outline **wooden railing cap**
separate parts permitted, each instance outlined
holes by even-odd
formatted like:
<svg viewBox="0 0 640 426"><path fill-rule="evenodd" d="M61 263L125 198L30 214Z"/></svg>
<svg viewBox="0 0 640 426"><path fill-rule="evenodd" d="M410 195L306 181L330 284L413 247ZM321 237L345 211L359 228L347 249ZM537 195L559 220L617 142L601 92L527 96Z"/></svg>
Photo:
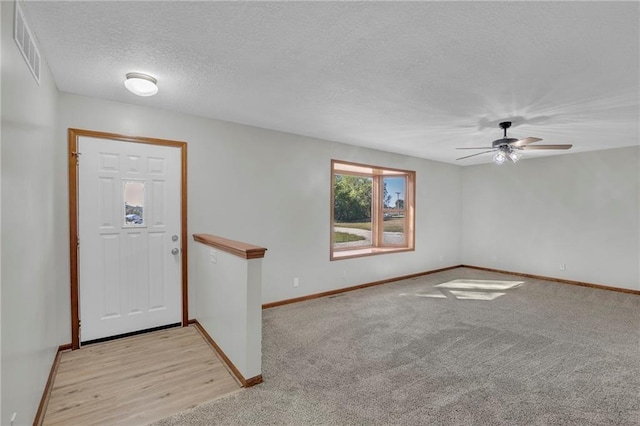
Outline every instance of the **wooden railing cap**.
<svg viewBox="0 0 640 426"><path fill-rule="evenodd" d="M246 243L208 234L193 234L194 240L201 243L221 250L242 258L251 259L263 258L267 249L265 248Z"/></svg>

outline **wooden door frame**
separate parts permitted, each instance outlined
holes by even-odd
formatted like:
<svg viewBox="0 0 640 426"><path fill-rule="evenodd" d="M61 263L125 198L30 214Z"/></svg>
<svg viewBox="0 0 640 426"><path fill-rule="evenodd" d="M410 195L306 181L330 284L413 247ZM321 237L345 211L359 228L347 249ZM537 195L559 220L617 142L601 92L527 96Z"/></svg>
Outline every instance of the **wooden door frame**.
<svg viewBox="0 0 640 426"><path fill-rule="evenodd" d="M94 138L180 148L181 154L181 237L182 259L182 327L188 326L188 314L187 237L187 142L132 136L87 130L68 128L68 166L70 245L70 277L72 349L80 349L79 287L78 272L78 188L78 140L81 136Z"/></svg>

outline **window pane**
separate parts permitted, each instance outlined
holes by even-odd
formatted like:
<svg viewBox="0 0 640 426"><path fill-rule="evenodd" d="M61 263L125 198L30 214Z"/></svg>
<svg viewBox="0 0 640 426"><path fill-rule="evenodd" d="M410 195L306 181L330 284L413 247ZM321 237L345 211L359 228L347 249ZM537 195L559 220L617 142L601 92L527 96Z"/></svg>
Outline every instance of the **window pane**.
<svg viewBox="0 0 640 426"><path fill-rule="evenodd" d="M334 174L334 248L368 246L372 245L372 192L373 182L371 177L355 176L343 174Z"/></svg>
<svg viewBox="0 0 640 426"><path fill-rule="evenodd" d="M387 209L404 210L404 204L406 189L406 181L405 177L385 177L383 180L383 208Z"/></svg>
<svg viewBox="0 0 640 426"><path fill-rule="evenodd" d="M406 185L406 177L383 177L383 245L405 245L405 213Z"/></svg>
<svg viewBox="0 0 640 426"><path fill-rule="evenodd" d="M125 180L123 193L124 195L124 203L125 207L124 216L124 222L125 226L144 226L144 195L145 183L142 181L129 181Z"/></svg>
<svg viewBox="0 0 640 426"><path fill-rule="evenodd" d="M404 212L400 215L395 215L388 219L385 219L383 227L383 245L405 245L405 223Z"/></svg>

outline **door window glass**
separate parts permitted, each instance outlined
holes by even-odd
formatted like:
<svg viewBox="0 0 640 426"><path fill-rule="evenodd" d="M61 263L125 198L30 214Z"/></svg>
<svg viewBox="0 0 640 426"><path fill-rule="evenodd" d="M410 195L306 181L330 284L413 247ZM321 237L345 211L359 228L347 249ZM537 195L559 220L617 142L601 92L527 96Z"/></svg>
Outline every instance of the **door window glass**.
<svg viewBox="0 0 640 426"><path fill-rule="evenodd" d="M124 196L124 226L145 226L144 206L145 196L145 181L125 180L123 192Z"/></svg>

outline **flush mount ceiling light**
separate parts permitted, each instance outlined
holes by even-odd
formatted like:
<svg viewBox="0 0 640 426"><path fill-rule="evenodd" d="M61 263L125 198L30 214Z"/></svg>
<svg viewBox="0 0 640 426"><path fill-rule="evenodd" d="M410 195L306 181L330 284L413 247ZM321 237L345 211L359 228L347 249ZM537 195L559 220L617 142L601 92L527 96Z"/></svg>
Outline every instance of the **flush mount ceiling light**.
<svg viewBox="0 0 640 426"><path fill-rule="evenodd" d="M158 92L157 81L155 78L146 74L133 72L126 74L125 86L128 90L136 95L145 97L154 95Z"/></svg>

